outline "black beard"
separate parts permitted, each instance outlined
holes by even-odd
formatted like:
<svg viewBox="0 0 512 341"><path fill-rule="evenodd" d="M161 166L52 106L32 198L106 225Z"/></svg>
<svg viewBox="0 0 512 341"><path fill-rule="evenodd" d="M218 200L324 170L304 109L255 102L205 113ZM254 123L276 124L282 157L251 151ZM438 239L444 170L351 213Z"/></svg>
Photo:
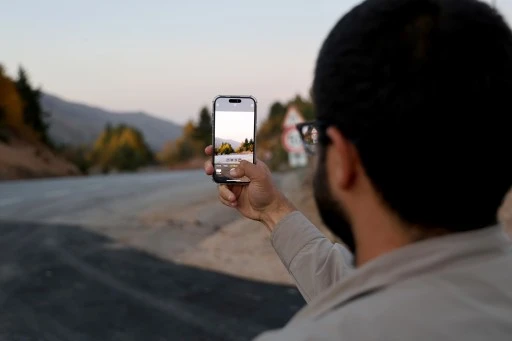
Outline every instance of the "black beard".
<svg viewBox="0 0 512 341"><path fill-rule="evenodd" d="M349 250L355 255L356 247L351 223L348 218L343 208L333 197L330 189L328 185L328 176L326 166L326 151L322 148L324 150L319 150L319 158L317 164L317 169L313 181L314 196L318 211L323 222L337 237L339 237Z"/></svg>

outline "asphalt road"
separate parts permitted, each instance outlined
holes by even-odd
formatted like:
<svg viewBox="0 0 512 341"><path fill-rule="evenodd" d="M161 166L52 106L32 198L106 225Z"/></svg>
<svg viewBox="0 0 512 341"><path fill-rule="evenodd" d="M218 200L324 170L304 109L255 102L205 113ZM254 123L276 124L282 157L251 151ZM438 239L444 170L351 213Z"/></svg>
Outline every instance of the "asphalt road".
<svg viewBox="0 0 512 341"><path fill-rule="evenodd" d="M249 281L181 265L172 261L173 249L180 251L180 245L197 241L215 230L214 225L221 225L237 218L234 213L215 202L215 185L199 171L180 172L5 182L0 185L0 340L248 340L265 330L283 326L290 317L305 304L295 288ZM143 217L168 211L185 220L166 220L166 225L153 229Z"/></svg>
<svg viewBox="0 0 512 341"><path fill-rule="evenodd" d="M183 172L131 174L38 180L4 182L0 184L0 218L4 218L24 221L51 222L82 222L90 225L97 223L130 223L144 211L164 206L176 208L185 207L212 196L215 191L215 185L200 171L181 171Z"/></svg>

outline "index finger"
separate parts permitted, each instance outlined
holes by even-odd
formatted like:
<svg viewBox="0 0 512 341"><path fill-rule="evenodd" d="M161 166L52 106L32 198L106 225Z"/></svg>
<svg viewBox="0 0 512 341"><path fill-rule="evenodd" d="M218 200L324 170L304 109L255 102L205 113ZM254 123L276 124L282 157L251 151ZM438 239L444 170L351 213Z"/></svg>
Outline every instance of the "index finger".
<svg viewBox="0 0 512 341"><path fill-rule="evenodd" d="M206 147L204 151L207 156L211 156L213 153L213 147L214 146L210 145Z"/></svg>

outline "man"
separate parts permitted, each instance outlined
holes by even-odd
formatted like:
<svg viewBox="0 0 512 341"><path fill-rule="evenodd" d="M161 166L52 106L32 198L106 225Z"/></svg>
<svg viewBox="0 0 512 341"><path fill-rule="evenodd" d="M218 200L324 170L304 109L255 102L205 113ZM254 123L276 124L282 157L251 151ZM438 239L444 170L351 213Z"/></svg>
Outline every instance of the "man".
<svg viewBox="0 0 512 341"><path fill-rule="evenodd" d="M313 87L313 96L317 117L318 142L315 146L318 156L314 188L316 202L324 222L346 245L332 244L273 185L269 171L261 161L255 165L244 162L235 172L238 177L247 176L252 180L249 186L219 186L220 201L229 206L235 207L246 217L260 221L271 231L273 246L295 280L308 305L281 330L265 332L257 340L512 340L512 244L496 221L497 210L512 183L512 163L509 159L512 122L512 32L499 14L486 4L475 0L367 0L354 8L337 23L322 46L317 62ZM205 173L212 174L212 166L208 162Z"/></svg>

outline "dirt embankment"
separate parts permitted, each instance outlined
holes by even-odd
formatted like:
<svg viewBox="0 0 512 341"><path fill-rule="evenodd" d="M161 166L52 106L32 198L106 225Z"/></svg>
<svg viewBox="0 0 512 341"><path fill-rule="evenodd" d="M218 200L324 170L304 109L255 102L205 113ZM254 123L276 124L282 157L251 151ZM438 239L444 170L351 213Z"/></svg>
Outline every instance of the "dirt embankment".
<svg viewBox="0 0 512 341"><path fill-rule="evenodd" d="M37 145L31 144L19 139L11 138L8 144L0 142L0 180L10 180L32 178L67 176L81 175L77 167L53 153L53 152L43 145Z"/></svg>

